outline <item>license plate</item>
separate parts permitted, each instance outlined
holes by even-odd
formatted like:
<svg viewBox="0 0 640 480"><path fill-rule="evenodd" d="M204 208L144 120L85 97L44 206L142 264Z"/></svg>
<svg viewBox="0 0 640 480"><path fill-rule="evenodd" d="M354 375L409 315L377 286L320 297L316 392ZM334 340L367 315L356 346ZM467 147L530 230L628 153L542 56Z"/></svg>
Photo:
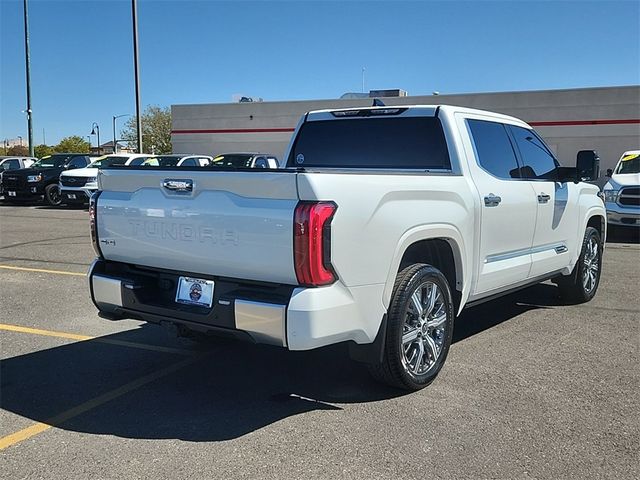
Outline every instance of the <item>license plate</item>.
<svg viewBox="0 0 640 480"><path fill-rule="evenodd" d="M76 198L76 194L67 194L68 198L71 199L75 200Z"/></svg>
<svg viewBox="0 0 640 480"><path fill-rule="evenodd" d="M214 282L210 280L205 280L188 277L179 277L177 292L175 302L180 303L201 306L211 308L213 300Z"/></svg>
<svg viewBox="0 0 640 480"><path fill-rule="evenodd" d="M9 197L16 197L16 192L14 191L9 191L7 192Z"/></svg>
<svg viewBox="0 0 640 480"><path fill-rule="evenodd" d="M36 193L37 191L37 187L31 187L31 191L32 193Z"/></svg>

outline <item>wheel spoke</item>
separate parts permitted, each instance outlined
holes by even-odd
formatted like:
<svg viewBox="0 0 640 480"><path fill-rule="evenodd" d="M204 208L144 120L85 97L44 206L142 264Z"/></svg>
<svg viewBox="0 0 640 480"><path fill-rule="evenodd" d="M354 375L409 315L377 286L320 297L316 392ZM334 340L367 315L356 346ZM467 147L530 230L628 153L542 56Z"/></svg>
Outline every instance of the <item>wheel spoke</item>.
<svg viewBox="0 0 640 480"><path fill-rule="evenodd" d="M417 315L420 316L423 314L424 306L423 308L422 302L420 296L420 292L417 290L412 294L411 299L412 303Z"/></svg>
<svg viewBox="0 0 640 480"><path fill-rule="evenodd" d="M431 287L428 294L428 304L425 310L425 316L427 316L431 314L435 305L439 292L437 285L434 283L435 284L431 284Z"/></svg>
<svg viewBox="0 0 640 480"><path fill-rule="evenodd" d="M426 335L424 338L424 343L425 343L430 355L431 359L435 362L439 355L439 349L435 341L430 335Z"/></svg>
<svg viewBox="0 0 640 480"><path fill-rule="evenodd" d="M419 328L416 328L412 330L403 334L402 341L403 345L407 346L406 345L414 341L418 336L419 330L420 332Z"/></svg>
<svg viewBox="0 0 640 480"><path fill-rule="evenodd" d="M414 373L418 374L421 364L422 366L422 362L424 354L424 347L423 342L417 342L416 358L415 363L412 368Z"/></svg>
<svg viewBox="0 0 640 480"><path fill-rule="evenodd" d="M426 323L429 328L438 328L442 326L445 322L447 320L447 316L446 311L444 313L437 317L432 319Z"/></svg>

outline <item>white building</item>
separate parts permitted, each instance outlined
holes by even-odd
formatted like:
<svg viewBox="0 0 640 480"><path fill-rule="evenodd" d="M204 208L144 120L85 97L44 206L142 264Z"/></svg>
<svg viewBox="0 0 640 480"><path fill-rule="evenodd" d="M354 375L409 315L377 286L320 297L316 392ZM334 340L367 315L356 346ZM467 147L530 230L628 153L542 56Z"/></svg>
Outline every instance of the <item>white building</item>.
<svg viewBox="0 0 640 480"><path fill-rule="evenodd" d="M428 104L442 104L457 105L494 111L518 117L528 122L538 130L564 165L574 165L577 151L585 149L593 149L599 152L603 171L614 166L623 151L640 148L640 86L589 88L560 90L392 97L382 99L386 105ZM172 144L174 153L199 153L208 155L236 151L253 151L276 154L281 159L300 116L309 110L371 105L372 98L352 99L188 105L172 105Z"/></svg>

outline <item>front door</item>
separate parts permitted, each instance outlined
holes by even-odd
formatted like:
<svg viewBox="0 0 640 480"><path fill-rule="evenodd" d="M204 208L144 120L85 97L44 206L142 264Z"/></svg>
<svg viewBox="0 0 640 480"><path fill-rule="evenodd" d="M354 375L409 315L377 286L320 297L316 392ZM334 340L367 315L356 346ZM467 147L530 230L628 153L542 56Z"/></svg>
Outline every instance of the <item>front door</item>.
<svg viewBox="0 0 640 480"><path fill-rule="evenodd" d="M510 129L519 153L523 180L529 183L533 189L537 204L536 226L532 246L532 263L529 277L533 278L543 276L560 270L569 265L576 248L580 248L580 241L576 239L583 236L578 231L579 226L578 197L579 186L571 182L555 182L553 178L555 169L559 164L535 131L511 125Z"/></svg>
<svg viewBox="0 0 640 480"><path fill-rule="evenodd" d="M469 167L479 196L481 212L480 217L479 263L475 287L472 291L473 297L480 297L500 292L506 288L526 281L531 267L531 248L534 234L537 211L537 205L534 193L530 183L521 181L518 163L512 141L507 131L507 125L479 117L465 119L476 162L469 160Z"/></svg>

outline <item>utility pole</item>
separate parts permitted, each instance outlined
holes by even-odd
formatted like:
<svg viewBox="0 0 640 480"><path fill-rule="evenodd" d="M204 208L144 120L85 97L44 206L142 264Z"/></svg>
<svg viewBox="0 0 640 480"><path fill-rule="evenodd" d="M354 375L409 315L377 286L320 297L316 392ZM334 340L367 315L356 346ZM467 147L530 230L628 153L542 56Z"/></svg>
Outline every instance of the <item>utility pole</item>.
<svg viewBox="0 0 640 480"><path fill-rule="evenodd" d="M27 110L26 111L28 123L28 135L29 155L33 157L34 155L33 133L32 120L31 97L30 74L30 58L29 41L28 18L27 0L23 0L25 44L26 77L26 79Z"/></svg>
<svg viewBox="0 0 640 480"><path fill-rule="evenodd" d="M136 108L136 118L137 140L137 149L138 153L142 153L142 136L141 113L140 93L139 82L138 46L137 10L137 0L132 0L132 11L133 33L133 42L134 64L135 86Z"/></svg>
<svg viewBox="0 0 640 480"><path fill-rule="evenodd" d="M365 67L362 67L362 93L365 93Z"/></svg>

